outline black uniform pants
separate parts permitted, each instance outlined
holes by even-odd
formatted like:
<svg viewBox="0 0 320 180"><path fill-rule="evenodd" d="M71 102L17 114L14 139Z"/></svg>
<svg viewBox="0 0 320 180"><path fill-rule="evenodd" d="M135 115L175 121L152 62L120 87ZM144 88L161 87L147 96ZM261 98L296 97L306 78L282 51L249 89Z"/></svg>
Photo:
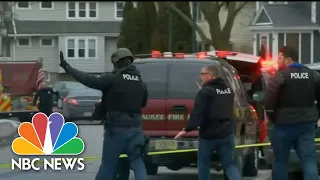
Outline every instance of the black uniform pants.
<svg viewBox="0 0 320 180"><path fill-rule="evenodd" d="M39 112L41 112L47 115L48 117L51 113L52 115L52 107L50 108L43 108L39 107Z"/></svg>

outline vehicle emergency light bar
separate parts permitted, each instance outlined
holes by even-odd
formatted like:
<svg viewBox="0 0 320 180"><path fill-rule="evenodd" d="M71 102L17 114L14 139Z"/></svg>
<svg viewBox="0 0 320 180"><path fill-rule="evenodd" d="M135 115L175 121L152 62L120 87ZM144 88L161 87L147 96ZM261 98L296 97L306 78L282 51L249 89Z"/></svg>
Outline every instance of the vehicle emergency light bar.
<svg viewBox="0 0 320 180"><path fill-rule="evenodd" d="M261 65L264 67L272 67L276 65L276 61L270 60L263 60L262 62L261 60Z"/></svg>
<svg viewBox="0 0 320 180"><path fill-rule="evenodd" d="M183 58L187 57L192 58L196 58L203 59L211 57L215 57L223 59L226 59L228 55L229 56L236 56L237 54L236 52L220 51L215 51L203 52L199 52L195 54L176 53L169 52L165 52L161 53L160 51L153 50L151 56L153 58L164 58L168 57Z"/></svg>

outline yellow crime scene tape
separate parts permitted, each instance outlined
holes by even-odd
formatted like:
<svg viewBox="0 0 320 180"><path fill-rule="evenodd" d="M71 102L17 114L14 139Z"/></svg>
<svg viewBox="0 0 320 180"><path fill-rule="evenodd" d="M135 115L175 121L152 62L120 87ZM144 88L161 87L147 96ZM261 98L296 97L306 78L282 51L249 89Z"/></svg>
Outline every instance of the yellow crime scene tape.
<svg viewBox="0 0 320 180"><path fill-rule="evenodd" d="M155 155L172 154L178 153L195 152L199 150L197 149L187 149L183 150L175 150L165 151L153 152L149 152L148 155ZM236 149L251 148L256 147L269 146L272 144L270 143L258 143L254 144L250 144L240 145L235 146ZM100 160L101 158L101 156L89 156L85 157L81 157L79 158L84 158L85 162ZM9 169L11 168L11 164L9 163L0 163L0 169ZM126 158L127 156L126 154L122 154L118 157L121 158ZM320 142L320 138L316 138L315 141L316 142ZM43 162L39 161L35 164L43 164Z"/></svg>

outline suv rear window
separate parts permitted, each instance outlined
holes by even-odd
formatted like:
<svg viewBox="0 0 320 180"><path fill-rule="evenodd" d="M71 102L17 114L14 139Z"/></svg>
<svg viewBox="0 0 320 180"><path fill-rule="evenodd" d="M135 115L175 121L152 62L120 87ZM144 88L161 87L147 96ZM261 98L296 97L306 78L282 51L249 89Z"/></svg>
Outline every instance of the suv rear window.
<svg viewBox="0 0 320 180"><path fill-rule="evenodd" d="M210 64L204 63L177 63L171 62L173 63L170 63L169 73L168 90L168 98L172 98L191 99L195 98L196 94L199 89L201 85L200 74L201 70L200 69Z"/></svg>
<svg viewBox="0 0 320 180"><path fill-rule="evenodd" d="M235 95L235 102L239 103L240 104L246 102L246 92L245 92L243 87L240 81L241 80L237 78L238 76L238 74L234 71L225 67L222 68L225 74L226 79L228 83L234 91Z"/></svg>
<svg viewBox="0 0 320 180"><path fill-rule="evenodd" d="M153 63L134 63L137 68L141 73L142 80L147 84L148 93L148 97L151 98L165 98L166 96L167 75L168 64L163 64L159 62L155 62Z"/></svg>

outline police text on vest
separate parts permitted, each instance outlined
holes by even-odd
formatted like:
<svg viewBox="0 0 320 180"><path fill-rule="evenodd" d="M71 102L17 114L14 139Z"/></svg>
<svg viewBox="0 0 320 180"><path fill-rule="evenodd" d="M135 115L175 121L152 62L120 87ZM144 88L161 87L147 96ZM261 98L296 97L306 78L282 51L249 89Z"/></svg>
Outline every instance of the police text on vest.
<svg viewBox="0 0 320 180"><path fill-rule="evenodd" d="M306 72L304 73L290 73L291 77L291 79L309 79L308 73Z"/></svg>
<svg viewBox="0 0 320 180"><path fill-rule="evenodd" d="M123 79L133 81L139 81L139 80L138 76L135 76L127 74L123 74Z"/></svg>
<svg viewBox="0 0 320 180"><path fill-rule="evenodd" d="M225 89L216 89L216 93L219 95L227 94L231 94L231 89L229 88Z"/></svg>

